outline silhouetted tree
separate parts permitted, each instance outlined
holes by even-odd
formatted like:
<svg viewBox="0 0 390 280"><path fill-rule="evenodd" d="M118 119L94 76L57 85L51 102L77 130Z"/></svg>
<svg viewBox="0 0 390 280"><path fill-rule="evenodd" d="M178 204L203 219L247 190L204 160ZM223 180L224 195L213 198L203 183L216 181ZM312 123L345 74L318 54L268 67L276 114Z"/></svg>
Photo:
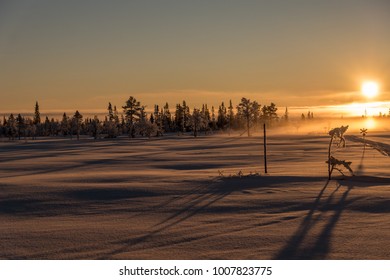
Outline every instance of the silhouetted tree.
<svg viewBox="0 0 390 280"><path fill-rule="evenodd" d="M18 138L19 140L21 139L22 131L24 131L25 126L24 122L24 118L20 115L22 114L18 114L16 121L17 129Z"/></svg>
<svg viewBox="0 0 390 280"><path fill-rule="evenodd" d="M38 103L36 100L35 109L33 123L36 125L40 124L41 122L39 107Z"/></svg>
<svg viewBox="0 0 390 280"><path fill-rule="evenodd" d="M14 140L17 132L17 128L16 121L13 115L14 114L10 114L10 115L7 122L6 127L7 132L6 133L10 140Z"/></svg>
<svg viewBox="0 0 390 280"><path fill-rule="evenodd" d="M163 130L167 132L172 131L173 127L172 126L172 116L170 112L168 103L166 103L163 109L163 121L162 119L163 125Z"/></svg>
<svg viewBox="0 0 390 280"><path fill-rule="evenodd" d="M64 111L63 115L62 120L60 124L60 131L63 136L65 136L69 134L70 126L69 119Z"/></svg>
<svg viewBox="0 0 390 280"><path fill-rule="evenodd" d="M83 117L79 112L77 109L73 117L75 127L77 136L77 140L79 140L80 135L80 131Z"/></svg>
<svg viewBox="0 0 390 280"><path fill-rule="evenodd" d="M93 119L90 122L90 128L92 135L95 138L93 139L98 139L101 131L101 123L97 116L95 115Z"/></svg>
<svg viewBox="0 0 390 280"><path fill-rule="evenodd" d="M231 130L233 127L234 117L234 113L233 108L234 108L232 104L232 103L231 99L229 102L228 113L229 130L229 135L231 131Z"/></svg>
<svg viewBox="0 0 390 280"><path fill-rule="evenodd" d="M285 111L285 113L283 117L284 121L288 122L289 118L288 108L286 106Z"/></svg>
<svg viewBox="0 0 390 280"><path fill-rule="evenodd" d="M128 100L126 102L125 106L122 107L124 111L126 117L126 121L128 125L129 129L129 135L131 138L135 138L134 124L141 119L141 112L143 109L139 101L138 101L132 96L130 96Z"/></svg>
<svg viewBox="0 0 390 280"><path fill-rule="evenodd" d="M278 118L276 111L277 113L277 108L275 104L273 103L269 104L271 105L266 106L266 105L262 107L262 117L265 123L269 125L272 125Z"/></svg>
<svg viewBox="0 0 390 280"><path fill-rule="evenodd" d="M246 128L248 137L250 136L250 127L251 123L255 117L256 116L258 116L260 107L258 103L256 101L252 102L250 100L243 97L241 101L237 107L238 115L242 118L243 118L246 124Z"/></svg>
<svg viewBox="0 0 390 280"><path fill-rule="evenodd" d="M227 110L224 104L224 102L222 102L218 109L217 123L217 127L220 129L225 130L226 126L228 123L227 114Z"/></svg>
<svg viewBox="0 0 390 280"><path fill-rule="evenodd" d="M194 137L197 137L198 135L198 131L202 129L203 128L205 124L204 119L200 110L195 108L194 108L193 112L191 116L191 129L192 127Z"/></svg>

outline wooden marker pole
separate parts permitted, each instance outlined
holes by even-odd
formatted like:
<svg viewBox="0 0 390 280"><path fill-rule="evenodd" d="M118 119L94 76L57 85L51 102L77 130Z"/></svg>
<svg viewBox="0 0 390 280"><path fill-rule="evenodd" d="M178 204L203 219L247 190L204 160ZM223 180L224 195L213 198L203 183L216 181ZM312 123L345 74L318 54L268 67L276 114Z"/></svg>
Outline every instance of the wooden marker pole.
<svg viewBox="0 0 390 280"><path fill-rule="evenodd" d="M264 152L264 168L266 175L267 173L267 151L266 134L266 125L264 122L263 126L263 130L264 140L263 139L264 148L263 146Z"/></svg>

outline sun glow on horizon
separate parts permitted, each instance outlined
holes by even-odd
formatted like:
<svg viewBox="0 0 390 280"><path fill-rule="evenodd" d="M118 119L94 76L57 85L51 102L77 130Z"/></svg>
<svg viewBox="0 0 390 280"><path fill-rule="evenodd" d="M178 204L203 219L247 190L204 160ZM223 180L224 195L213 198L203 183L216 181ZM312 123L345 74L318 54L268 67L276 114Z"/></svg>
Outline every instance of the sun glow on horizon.
<svg viewBox="0 0 390 280"><path fill-rule="evenodd" d="M373 81L365 81L362 83L361 90L362 94L366 97L368 98L372 98L378 95L379 91L379 86L377 82Z"/></svg>

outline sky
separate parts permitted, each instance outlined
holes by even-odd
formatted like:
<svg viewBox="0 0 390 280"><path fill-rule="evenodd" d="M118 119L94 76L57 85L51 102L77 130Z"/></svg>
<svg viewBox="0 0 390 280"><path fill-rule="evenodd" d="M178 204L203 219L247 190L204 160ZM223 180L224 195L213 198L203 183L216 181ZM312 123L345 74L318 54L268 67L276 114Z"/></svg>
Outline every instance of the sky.
<svg viewBox="0 0 390 280"><path fill-rule="evenodd" d="M156 104L164 105L167 101L172 108L185 99L190 106L200 106L203 102L214 106L232 99L235 104L244 96L258 101L261 105L273 102L278 106L332 106L355 102L366 102L359 92L361 81L368 79L380 82L380 95L370 102L390 100L390 38L389 34L390 18L390 0L293 0L289 1L275 0L242 1L222 0L135 0L131 1L73 0L0 0L0 112L33 110L36 100L40 103L41 111L71 110L92 111L105 110L109 101L121 108L131 94L149 108Z"/></svg>

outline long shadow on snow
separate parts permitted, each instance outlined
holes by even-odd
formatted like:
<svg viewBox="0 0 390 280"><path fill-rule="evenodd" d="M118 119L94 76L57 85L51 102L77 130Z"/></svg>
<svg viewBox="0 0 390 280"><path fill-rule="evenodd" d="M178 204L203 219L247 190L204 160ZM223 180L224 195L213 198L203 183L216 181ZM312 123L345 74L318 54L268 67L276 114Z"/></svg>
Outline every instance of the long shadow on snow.
<svg viewBox="0 0 390 280"><path fill-rule="evenodd" d="M31 172L28 171L24 173L21 173L17 175L13 174L5 176L1 176L0 179L7 178L24 176L39 175L65 171L73 169L79 171L80 168L93 168L93 166L97 166L105 164L116 165L121 165L125 163L131 158L133 163L137 160L142 160L142 156L125 155L125 156L114 158L105 158L90 160L79 161L75 164L67 166L55 167L52 166L49 168L45 166L43 169L36 170Z"/></svg>
<svg viewBox="0 0 390 280"><path fill-rule="evenodd" d="M299 182L318 181L319 178L311 177L284 176L280 177L264 176L265 177L252 176L254 177L240 178L231 177L221 178L216 181L211 182L205 186L200 186L186 192L178 197L170 199L166 202L157 206L154 210L165 208L175 205L180 205L177 211L153 226L148 233L137 237L116 241L114 245L120 244L119 247L97 256L100 259L109 259L118 254L131 251L142 250L150 248L166 247L172 245L171 243L178 244L194 241L193 238L185 237L178 241L170 241L170 243L159 242L158 236L174 226L176 226L200 213L211 212L216 213L215 209L210 210L215 204L235 192L240 192L251 189L260 188L265 188L276 184L280 184L284 182ZM196 240L211 237L210 234L205 233ZM230 212L236 212L238 209L234 207L227 210ZM260 204L255 211L259 211L262 207ZM246 209L245 205L240 208ZM301 206L305 209L306 205Z"/></svg>
<svg viewBox="0 0 390 280"><path fill-rule="evenodd" d="M326 259L331 248L333 231L341 216L346 207L350 207L351 209L355 210L351 204L361 198L348 199L348 196L352 189L360 187L367 187L372 186L373 182L377 183L388 184L390 179L388 178L362 177L364 184L360 183L359 178L353 177L349 180L338 180L338 186L328 197L322 204L321 199L329 183L328 180L313 203L311 208L308 213L295 232L286 243L284 247L275 255L275 259ZM310 239L315 240L315 243L306 242L309 237L309 233L319 221L323 220L324 213L331 211L334 212L327 220L320 233ZM344 191L336 203L332 203L334 196L342 187ZM382 204L377 202L374 208L380 207L378 211L385 212L389 211L389 205L385 209ZM370 209L357 209L359 210L369 212Z"/></svg>
<svg viewBox="0 0 390 280"><path fill-rule="evenodd" d="M136 198L160 196L163 195L161 192L157 193L150 190L137 188L88 188L84 189L77 189L49 194L46 193L44 198L25 197L15 198L13 197L0 199L0 215L28 216L31 217L38 216L38 217L71 215L76 216L82 215L105 214L113 211L109 206L117 201Z"/></svg>

